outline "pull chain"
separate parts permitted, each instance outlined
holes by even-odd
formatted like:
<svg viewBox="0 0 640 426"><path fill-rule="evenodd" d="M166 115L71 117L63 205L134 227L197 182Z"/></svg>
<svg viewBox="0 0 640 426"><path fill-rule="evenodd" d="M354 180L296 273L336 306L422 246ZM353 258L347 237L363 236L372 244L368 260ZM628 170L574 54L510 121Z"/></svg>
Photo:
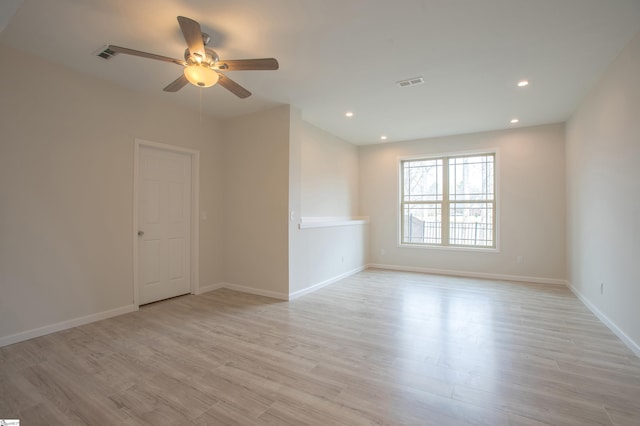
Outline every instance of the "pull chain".
<svg viewBox="0 0 640 426"><path fill-rule="evenodd" d="M202 124L202 106L203 94L204 88L200 88L200 110L199 112L200 124Z"/></svg>

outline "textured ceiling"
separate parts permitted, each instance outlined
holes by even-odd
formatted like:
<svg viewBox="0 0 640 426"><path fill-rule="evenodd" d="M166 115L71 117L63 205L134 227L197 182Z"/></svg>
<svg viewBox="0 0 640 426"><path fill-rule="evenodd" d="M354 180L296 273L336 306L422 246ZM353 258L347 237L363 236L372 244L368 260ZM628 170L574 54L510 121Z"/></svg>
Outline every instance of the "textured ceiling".
<svg viewBox="0 0 640 426"><path fill-rule="evenodd" d="M290 104L301 109L305 120L355 144L379 143L382 133L391 141L509 128L511 118L518 117L520 126L566 121L586 93L629 40L640 30L640 0L277 0L55 0L5 0L0 9L0 43L141 92L149 93L198 111L202 91L202 114L220 118L234 117L282 104ZM177 65L121 55L106 62L93 54L106 44L114 44L181 59L185 46L175 16L183 15L199 21L204 31L213 36L212 46L223 59L275 57L281 62L279 71L231 71L227 75L253 92L253 96L242 101L218 86L203 90L190 85L176 93L162 93L162 88L182 73ZM395 82L421 75L425 84L400 89ZM532 83L524 89L515 86L523 77ZM343 114L353 110L354 116L348 120Z"/></svg>

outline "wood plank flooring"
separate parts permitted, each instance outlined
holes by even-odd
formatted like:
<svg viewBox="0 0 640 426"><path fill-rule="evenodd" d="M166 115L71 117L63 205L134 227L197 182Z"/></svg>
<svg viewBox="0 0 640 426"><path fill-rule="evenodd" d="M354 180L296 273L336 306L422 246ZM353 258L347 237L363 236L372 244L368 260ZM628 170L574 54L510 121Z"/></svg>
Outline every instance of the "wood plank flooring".
<svg viewBox="0 0 640 426"><path fill-rule="evenodd" d="M0 348L0 418L21 418L21 425L226 425L372 425L640 425L640 360L564 287L470 279L376 270L368 270L289 303L222 289L198 296L186 296L142 307L140 311Z"/></svg>

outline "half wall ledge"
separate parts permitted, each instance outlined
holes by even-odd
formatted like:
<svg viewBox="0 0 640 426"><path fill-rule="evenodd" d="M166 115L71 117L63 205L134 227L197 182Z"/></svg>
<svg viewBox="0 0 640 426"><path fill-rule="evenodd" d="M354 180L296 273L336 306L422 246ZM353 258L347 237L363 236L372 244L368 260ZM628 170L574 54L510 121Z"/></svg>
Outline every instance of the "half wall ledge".
<svg viewBox="0 0 640 426"><path fill-rule="evenodd" d="M300 230L303 229L333 227L343 226L362 225L367 225L369 222L369 216L355 216L353 217L302 217L298 226Z"/></svg>

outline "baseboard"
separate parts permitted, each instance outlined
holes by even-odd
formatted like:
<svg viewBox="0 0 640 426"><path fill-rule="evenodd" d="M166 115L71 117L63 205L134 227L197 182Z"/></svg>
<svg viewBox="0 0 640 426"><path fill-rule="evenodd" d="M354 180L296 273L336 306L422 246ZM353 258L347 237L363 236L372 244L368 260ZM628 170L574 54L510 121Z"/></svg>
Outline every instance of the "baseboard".
<svg viewBox="0 0 640 426"><path fill-rule="evenodd" d="M9 345L34 338L75 327L117 316L139 310L136 305L128 305L126 306L98 313L76 318L34 329L7 336L0 337L0 347Z"/></svg>
<svg viewBox="0 0 640 426"><path fill-rule="evenodd" d="M614 322L598 309L595 305L591 303L587 297L583 295L580 291L569 282L568 281L567 286L580 301L601 321L617 336L621 339L624 344L637 356L640 358L640 345L624 333Z"/></svg>
<svg viewBox="0 0 640 426"><path fill-rule="evenodd" d="M289 294L289 300L295 299L307 294L318 290L321 288L331 284L355 274L360 272L366 269L366 266L362 266L352 270L331 278L318 283L314 284L309 287L305 288Z"/></svg>
<svg viewBox="0 0 640 426"><path fill-rule="evenodd" d="M194 293L195 295L199 295L212 291L219 289L224 287L224 283L219 282L221 283L210 284L212 285L203 286L199 287Z"/></svg>
<svg viewBox="0 0 640 426"><path fill-rule="evenodd" d="M276 292L269 291L251 287L229 283L221 283L221 288L225 288L239 292L257 295L282 300L288 300L288 294L284 293Z"/></svg>
<svg viewBox="0 0 640 426"><path fill-rule="evenodd" d="M535 277L512 275L464 271L416 267L394 265L378 264L370 264L366 267L370 268L392 270L410 272L416 272L440 275L454 276L474 278L491 279L495 280L524 282L535 283L559 285L567 285L566 280L553 278Z"/></svg>

